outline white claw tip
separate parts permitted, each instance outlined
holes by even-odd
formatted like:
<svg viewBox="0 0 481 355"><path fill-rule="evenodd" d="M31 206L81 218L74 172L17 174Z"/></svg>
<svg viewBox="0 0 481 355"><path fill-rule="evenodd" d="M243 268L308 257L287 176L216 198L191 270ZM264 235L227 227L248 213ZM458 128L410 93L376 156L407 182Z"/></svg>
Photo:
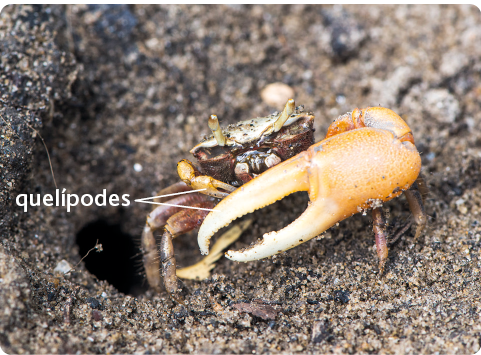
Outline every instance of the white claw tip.
<svg viewBox="0 0 481 355"><path fill-rule="evenodd" d="M201 254L203 255L207 255L209 254L209 250L210 238L207 240L203 240L203 241L202 245L199 241L199 246Z"/></svg>

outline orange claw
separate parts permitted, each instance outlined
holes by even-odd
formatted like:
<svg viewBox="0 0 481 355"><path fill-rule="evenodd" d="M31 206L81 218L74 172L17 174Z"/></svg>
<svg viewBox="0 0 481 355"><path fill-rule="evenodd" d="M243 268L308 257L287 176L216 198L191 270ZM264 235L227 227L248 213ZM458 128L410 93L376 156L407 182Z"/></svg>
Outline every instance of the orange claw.
<svg viewBox="0 0 481 355"><path fill-rule="evenodd" d="M421 158L415 146L411 130L399 116L389 109L378 107L357 110L342 116L329 127L327 138L313 145L306 151L270 169L236 190L218 204L214 209L223 213L209 213L199 230L198 241L202 254L208 254L211 235L235 219L274 202L295 191L308 191L310 200L308 207L300 217L282 230L265 234L262 240L250 247L240 251L227 251L226 256L230 259L243 262L265 258L294 247L317 236L338 222L365 209L380 207L383 203L396 197L411 187L418 177L421 169Z"/></svg>

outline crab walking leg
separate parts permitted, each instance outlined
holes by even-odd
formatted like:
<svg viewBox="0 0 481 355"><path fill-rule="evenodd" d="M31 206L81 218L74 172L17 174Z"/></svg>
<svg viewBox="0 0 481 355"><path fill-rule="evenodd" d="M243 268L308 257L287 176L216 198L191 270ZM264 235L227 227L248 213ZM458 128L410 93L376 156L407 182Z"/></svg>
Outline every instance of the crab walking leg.
<svg viewBox="0 0 481 355"><path fill-rule="evenodd" d="M160 250L160 259L162 266L162 274L164 282L164 286L169 293L174 295L178 293L180 289L178 281L176 274L176 261L174 253L174 249L172 241L172 235L166 229L161 239Z"/></svg>
<svg viewBox="0 0 481 355"><path fill-rule="evenodd" d="M387 242L386 223L386 219L382 207L372 209L373 227L375 236L376 248L379 260L380 275L382 275L384 270L384 266L387 260L388 254Z"/></svg>
<svg viewBox="0 0 481 355"><path fill-rule="evenodd" d="M149 285L158 293L160 292L162 288L161 284L160 265L157 246L157 242L153 234L154 230L164 225L167 217L181 210L179 207L165 206L159 206L152 211L147 218L147 222L143 230L141 238L141 247L143 251L143 263ZM191 190L185 183L179 182L162 189L159 193L159 195L169 194ZM179 204L186 203L190 203L188 199L197 198L190 195L186 195L176 199L170 197L155 199L155 202L165 202L169 200ZM155 223L149 225L149 219L153 218L153 223L156 218L158 227L155 227ZM158 220L159 218L164 220L164 222Z"/></svg>
<svg viewBox="0 0 481 355"><path fill-rule="evenodd" d="M143 251L143 263L148 283L156 292L160 292L162 288L161 284L160 263L158 254L157 241L152 232L164 226L170 217L184 210L180 207L163 205L156 208L147 216L147 221L142 233L141 240L141 247ZM173 198L167 202L178 205L191 205L208 200L212 200L212 198L198 193L192 193ZM173 184L160 192L171 193L185 191L183 184Z"/></svg>
<svg viewBox="0 0 481 355"><path fill-rule="evenodd" d="M365 127L337 134L312 146L306 151L270 169L235 191L214 208L222 213L209 213L199 231L198 241L202 253L207 254L211 236L219 229L237 218L274 202L291 193L298 191L309 191L310 204L304 213L290 225L278 232L272 232L265 235L262 241L249 248L239 252L228 252L226 256L236 261L248 261L264 258L288 249L317 236L336 223L360 211L390 200L398 196L412 185L418 176L421 168L421 159L414 145L409 141L402 141L386 130Z"/></svg>
<svg viewBox="0 0 481 355"><path fill-rule="evenodd" d="M425 227L427 223L427 215L424 208L423 199L417 180L410 188L410 189L404 192L409 205L410 210L413 215L415 224L417 226L414 240L416 240L420 235L422 231ZM422 183L424 183L424 181L421 177Z"/></svg>
<svg viewBox="0 0 481 355"><path fill-rule="evenodd" d="M170 294L174 295L181 291L176 273L176 262L174 253L174 249L172 241L176 236L181 235L194 229L200 224L209 211L189 209L190 210L183 210L170 217L167 221L160 245L160 259L165 288ZM214 207L214 200L210 201L206 201L195 204L192 206L210 209Z"/></svg>
<svg viewBox="0 0 481 355"><path fill-rule="evenodd" d="M158 293L160 293L162 288L161 283L160 265L157 246L157 243L152 230L147 224L143 230L141 238L141 246L143 253L143 262L144 268L146 275L147 280L150 286Z"/></svg>
<svg viewBox="0 0 481 355"><path fill-rule="evenodd" d="M423 204L425 203L426 196L430 195L429 194L429 189L425 181L423 174L420 173L417 179L416 180L417 189L418 189L421 195Z"/></svg>

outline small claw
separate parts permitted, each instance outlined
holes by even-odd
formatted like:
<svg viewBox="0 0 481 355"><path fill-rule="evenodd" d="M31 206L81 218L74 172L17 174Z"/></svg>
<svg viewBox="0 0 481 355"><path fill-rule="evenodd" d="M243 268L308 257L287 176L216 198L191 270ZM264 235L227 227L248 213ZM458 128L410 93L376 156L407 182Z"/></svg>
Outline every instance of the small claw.
<svg viewBox="0 0 481 355"><path fill-rule="evenodd" d="M223 198L229 195L229 193L234 191L237 189L230 185L206 175L200 175L200 172L196 170L190 161L184 159L179 162L177 166L178 174L182 181L189 186L194 190L204 190L199 192L204 194L218 198Z"/></svg>
<svg viewBox="0 0 481 355"><path fill-rule="evenodd" d="M232 227L217 240L212 248L211 253L196 264L176 270L176 273L179 278L195 280L202 280L207 279L210 275L211 270L215 267L215 263L219 260L222 255L223 250L236 241L241 235L251 224L252 220L248 219Z"/></svg>

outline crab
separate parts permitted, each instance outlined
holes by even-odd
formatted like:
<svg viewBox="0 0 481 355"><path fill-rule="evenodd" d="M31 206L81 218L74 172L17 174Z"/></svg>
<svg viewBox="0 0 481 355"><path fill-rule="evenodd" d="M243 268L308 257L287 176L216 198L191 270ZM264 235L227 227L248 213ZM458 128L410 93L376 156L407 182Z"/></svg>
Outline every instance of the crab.
<svg viewBox="0 0 481 355"><path fill-rule="evenodd" d="M214 114L208 118L208 125L212 132L211 136L205 138L190 151L197 160L198 166L185 159L178 163L177 170L181 181L160 191L158 195L169 195L155 202L164 204L154 209L147 217L147 221L142 233L141 241L144 267L149 284L155 291L160 292L162 288L162 275L165 287L174 299L179 300L182 288L176 277L195 278L204 278L209 270L213 267L213 263L220 258L222 250L239 237L243 230L248 226L249 222L245 221L225 234L214 247L215 255L209 256L194 267L177 270L172 239L199 227L206 216L219 202L241 186L258 178L262 173L308 149L314 143L313 114L303 111L303 106L296 107L294 99L289 99L281 113L277 112L265 117L255 118L239 122L224 129L220 129L219 120ZM164 228L160 244L160 257L154 231Z"/></svg>
<svg viewBox="0 0 481 355"><path fill-rule="evenodd" d="M426 224L423 196L428 192L421 174L421 157L416 148L412 131L403 119L390 109L379 107L371 107L354 111L341 116L330 125L325 139L313 145L306 150L268 170L232 193L218 204L206 217L198 232L198 243L202 254L208 254L210 241L214 233L238 218L281 199L285 196L298 191L308 191L310 201L307 208L298 219L279 231L264 234L263 238L246 249L226 252L226 257L235 261L244 262L266 258L287 250L318 236L335 224L361 211L372 210L373 226L381 276L388 256L386 220L382 208L383 203L395 198L404 193L416 225L415 239L419 237Z"/></svg>

